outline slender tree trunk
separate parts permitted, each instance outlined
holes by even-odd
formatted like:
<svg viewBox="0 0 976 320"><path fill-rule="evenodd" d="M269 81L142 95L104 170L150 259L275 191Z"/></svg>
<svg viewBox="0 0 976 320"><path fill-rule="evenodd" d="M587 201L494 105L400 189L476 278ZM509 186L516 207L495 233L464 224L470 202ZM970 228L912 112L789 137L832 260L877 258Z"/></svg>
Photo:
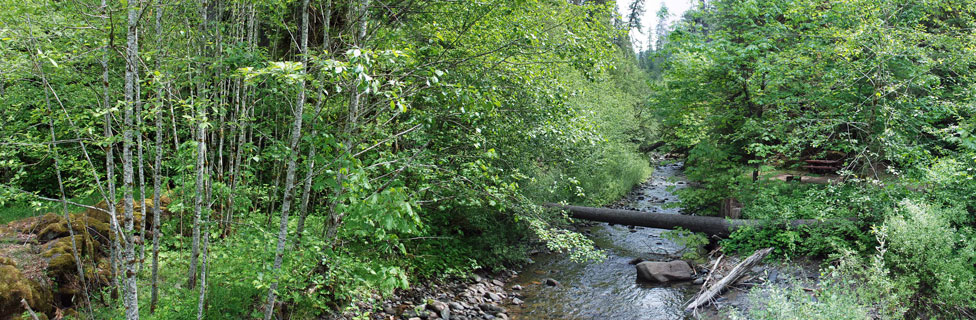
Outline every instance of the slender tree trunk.
<svg viewBox="0 0 976 320"><path fill-rule="evenodd" d="M156 93L157 103L156 107L155 124L156 129L155 138L155 158L153 168L153 220L152 228L153 244L151 274L151 288L150 313L154 313L158 300L158 287L159 247L161 234L160 232L161 202L161 178L163 131L162 120L163 116L164 90L159 76L154 81L157 87ZM162 34L161 19L162 21L162 5L156 7L155 29L157 37ZM161 61L163 54L161 48L156 59L156 68L157 72L161 72ZM160 43L161 39L157 38L157 43Z"/></svg>
<svg viewBox="0 0 976 320"><path fill-rule="evenodd" d="M138 36L139 0L128 1L128 16L125 83L124 91L125 97L123 148L124 215L125 239L123 257L123 263L125 268L123 293L127 319L134 320L139 318L137 284L136 279L137 263L134 249L135 244L132 235L134 227L133 193L134 189L132 148L133 140L133 114L136 107L136 96L138 83L136 78L138 70Z"/></svg>
<svg viewBox="0 0 976 320"><path fill-rule="evenodd" d="M108 142L106 150L106 176L108 192L108 198L106 204L110 217L110 221L114 236L110 247L111 274L110 281L110 285L112 288L112 297L116 299L118 292L118 258L120 251L120 243L121 235L117 232L120 230L116 211L116 194L114 170L115 169L114 158L114 134L112 128L112 117L110 97L110 90L108 61L110 48L106 46L103 51L102 58L100 62L102 66L103 94L103 109L105 110L104 121L104 134ZM101 1L102 12L106 24L112 24L109 19L108 6L105 0Z"/></svg>
<svg viewBox="0 0 976 320"><path fill-rule="evenodd" d="M210 205L212 197L212 180L208 179L206 183L207 186L206 191L207 212L203 226L203 241L201 259L200 284L198 303L198 312L197 319L200 320L204 318L205 303L206 299L205 299L207 288L207 265L208 261L209 239L210 209Z"/></svg>
<svg viewBox="0 0 976 320"><path fill-rule="evenodd" d="M309 148L309 154L307 159L306 174L303 189L300 214L297 226L295 246L299 247L303 235L305 223L308 213L308 206L310 197L312 181L314 174L316 150L315 142L311 142ZM323 37L323 53L327 51L330 42L329 27L332 7L331 0L327 0L323 9L324 24ZM318 131L316 127L318 117L324 104L324 90L318 89L318 100L317 98L314 116L310 125L312 138L317 136ZM323 80L320 76L320 82L324 86Z"/></svg>
<svg viewBox="0 0 976 320"><path fill-rule="evenodd" d="M299 152L298 145L301 135L305 96L305 81L303 76L300 85L297 100L297 104L294 114L294 120L291 131L289 157L286 174L285 188L282 202L279 232L273 268L273 281L269 290L265 312L265 320L270 320L273 315L279 276L287 235L288 216L293 194L297 157ZM309 0L302 0L302 26L300 50L303 74L306 73L308 59L307 55L308 31L308 14Z"/></svg>
<svg viewBox="0 0 976 320"><path fill-rule="evenodd" d="M141 95L141 84L138 70L141 70L141 64L137 62L135 77L136 84L135 97L136 123L138 174L140 194L141 196L141 217L142 221L138 227L139 233L139 247L138 270L140 273L144 264L145 250L145 225L148 220L146 213L146 192L145 179L143 133L143 119Z"/></svg>
<svg viewBox="0 0 976 320"><path fill-rule="evenodd" d="M346 134L351 135L356 129L360 112L361 94L358 89L360 82L358 76L356 80L351 81L349 90L350 92L350 100L346 128ZM368 7L371 0L360 0L359 8L356 13L351 15L357 23L356 25L353 45L357 48L363 47L367 29L368 13ZM352 148L351 144L347 143L346 148ZM352 140L349 136L348 140Z"/></svg>
<svg viewBox="0 0 976 320"><path fill-rule="evenodd" d="M192 289L196 285L201 236L200 229L202 218L204 184L206 151L206 121L207 111L201 99L196 99L198 116L197 127L197 149L195 198L194 211L195 215L193 229L192 249L188 280L188 287ZM203 25L201 26L202 34L206 34L208 22L208 1L202 1L201 12L203 19ZM202 88L207 78L202 75L206 72L202 71L197 88ZM198 90L197 94L202 95L204 90Z"/></svg>
<svg viewBox="0 0 976 320"><path fill-rule="evenodd" d="M66 195L64 188L64 184L60 167L60 157L55 142L57 141L55 131L54 112L50 105L49 97L49 93L45 90L45 102L47 106L49 115L49 126L52 143L49 146L49 150L52 154L60 194L60 198L62 206L62 214L66 222L72 248L72 254L80 282L82 286L84 302L88 310L88 314L92 314L91 303L89 295L88 284L85 276L84 269L77 243L70 215L68 209ZM86 241L90 238L85 237Z"/></svg>

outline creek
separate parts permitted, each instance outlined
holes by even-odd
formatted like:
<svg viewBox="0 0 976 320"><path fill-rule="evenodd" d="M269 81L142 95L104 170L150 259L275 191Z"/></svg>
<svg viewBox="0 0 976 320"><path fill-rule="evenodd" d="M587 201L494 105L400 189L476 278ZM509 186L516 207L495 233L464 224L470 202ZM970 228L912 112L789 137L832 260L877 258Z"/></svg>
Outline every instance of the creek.
<svg viewBox="0 0 976 320"><path fill-rule="evenodd" d="M565 254L545 254L533 256L534 262L524 268L510 284L523 286L524 305L511 307L510 313L514 319L684 319L683 306L699 291L699 286L688 282L680 282L669 284L652 284L637 281L635 267L630 262L636 258L651 261L668 261L680 258L683 247L663 237L665 230L598 223L582 227L579 231L586 233L606 255L606 259L600 262L590 262L580 263L572 261ZM680 163L660 163L649 180L636 187L623 199L613 206L617 208L664 213L681 214L681 208L664 208L667 203L677 202L677 196L668 190L672 185L676 190L687 186ZM546 285L548 278L559 282L557 286Z"/></svg>

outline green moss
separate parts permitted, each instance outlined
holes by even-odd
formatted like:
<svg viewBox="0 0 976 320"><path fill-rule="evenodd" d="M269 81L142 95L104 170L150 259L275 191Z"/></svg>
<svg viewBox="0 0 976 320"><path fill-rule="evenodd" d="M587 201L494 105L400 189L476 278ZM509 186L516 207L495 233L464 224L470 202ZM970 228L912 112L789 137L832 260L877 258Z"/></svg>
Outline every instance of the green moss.
<svg viewBox="0 0 976 320"><path fill-rule="evenodd" d="M27 301L29 305L39 313L47 313L51 311L53 300L51 292L43 288L35 281L28 279L17 269L13 266L9 265L0 265L0 318L9 318L15 315L19 315L23 310L20 301L22 299Z"/></svg>

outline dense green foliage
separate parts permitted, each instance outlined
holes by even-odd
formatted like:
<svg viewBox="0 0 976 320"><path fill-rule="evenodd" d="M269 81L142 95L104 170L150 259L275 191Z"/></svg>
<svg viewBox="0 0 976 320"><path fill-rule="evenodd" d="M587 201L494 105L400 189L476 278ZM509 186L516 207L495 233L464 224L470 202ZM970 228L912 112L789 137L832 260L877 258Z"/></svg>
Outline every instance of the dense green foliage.
<svg viewBox="0 0 976 320"><path fill-rule="evenodd" d="M974 140L976 54L976 13L972 1L774 1L718 0L702 1L673 28L665 46L643 56L667 58L648 105L660 116L660 134L673 150L687 151L687 176L701 186L679 191L683 206L700 214L717 214L721 202L731 198L742 202L742 218L774 220L819 219L832 221L830 226L770 229L741 229L721 243L726 250L745 252L772 245L780 256L810 255L848 259L847 277L864 280L874 297L885 297L876 304L861 296L837 297L846 287L825 291L821 302L786 305L803 293L775 292L769 310L749 315L756 318L836 318L828 314L848 308L855 319L879 310L884 317L971 316L976 304L971 295L976 258L972 253L976 155ZM797 174L806 160L839 159L841 184L813 185L767 179L779 172ZM754 169L761 173L758 182L752 179Z"/></svg>
<svg viewBox="0 0 976 320"><path fill-rule="evenodd" d="M194 226L201 226L210 243L207 282L220 284L209 288L205 314L217 318L260 317L255 304L275 281L287 315L300 319L331 312L368 312L373 300L422 278L464 274L477 269L500 269L523 261L527 248L541 243L583 259L597 256L584 236L562 229L565 217L537 205L544 202L599 204L616 199L651 172L637 146L648 140L647 119L638 115L649 90L645 77L626 43L625 30L614 24L614 2L597 1L579 5L558 1L375 1L361 14L358 1L311 1L307 51L301 54L301 1L279 0L245 1L128 1L109 1L104 15L95 0L54 4L44 1L2 1L0 16L0 205L5 206L3 222L23 217L32 194L50 198L60 197L51 148L57 149L67 197L89 205L107 197L107 178L121 189L122 112L133 105L121 96L126 53L124 12L127 5L139 6L139 78L141 106L135 133L142 145L138 161L145 163L146 192L134 196L151 198L155 138L161 134L163 193L174 201L162 226L161 301L152 318L179 319L196 317L195 289L174 285L185 282ZM271 267L286 182L286 166L297 156L295 193L288 225L288 244L280 274ZM288 146L298 97L305 97L301 138L295 151ZM139 287L143 316L149 316L148 268L143 268ZM193 217L197 190L207 190L202 220ZM124 306L112 304L97 317L119 317ZM195 165L200 143L206 143L206 169ZM114 148L115 176L108 176L105 157ZM102 56L107 62L107 102L103 101ZM203 185L197 185L196 174L205 174ZM152 123L162 116L161 133ZM301 198L309 202L306 216ZM302 190L308 176L309 194Z"/></svg>

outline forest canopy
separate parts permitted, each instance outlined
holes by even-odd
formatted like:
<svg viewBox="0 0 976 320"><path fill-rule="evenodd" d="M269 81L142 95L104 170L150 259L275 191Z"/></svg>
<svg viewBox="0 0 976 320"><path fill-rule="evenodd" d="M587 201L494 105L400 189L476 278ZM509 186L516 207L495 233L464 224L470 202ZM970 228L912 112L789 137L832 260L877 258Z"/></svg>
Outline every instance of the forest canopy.
<svg viewBox="0 0 976 320"><path fill-rule="evenodd" d="M970 318L976 316L976 178L976 3L968 0L910 1L878 0L698 0L673 23L662 6L644 51L634 52L629 33L647 20L647 1L566 0L154 0L0 1L0 224L0 317L150 318L154 319L251 318L275 319L366 318L380 314L384 300L415 285L513 269L531 262L530 252L547 250L587 264L604 256L568 213L545 207L552 203L597 207L611 205L653 174L652 161L666 156L683 166L689 188L673 188L684 214L751 220L721 240L678 230L674 238L697 249L706 244L722 257L773 247L772 259L808 258L821 262L818 289L759 294L761 307L730 312L728 318ZM796 225L787 222L801 219L823 223Z"/></svg>
<svg viewBox="0 0 976 320"><path fill-rule="evenodd" d="M416 280L466 274L474 270L499 270L525 261L527 248L538 242L584 259L598 256L585 237L565 229L565 215L538 207L545 202L600 204L614 200L650 174L649 164L637 148L647 137L639 111L649 87L635 60L613 2L501 1L291 1L16 1L4 0L0 14L0 206L4 206L3 223L52 211L51 221L66 221L66 277L81 277L85 299L108 299L96 293L107 287L122 297L108 308L80 309L99 317L155 318L226 317L310 317L321 314L371 311L368 302ZM87 222L101 216L106 227L95 231ZM78 300L54 303L63 308L86 305Z"/></svg>

